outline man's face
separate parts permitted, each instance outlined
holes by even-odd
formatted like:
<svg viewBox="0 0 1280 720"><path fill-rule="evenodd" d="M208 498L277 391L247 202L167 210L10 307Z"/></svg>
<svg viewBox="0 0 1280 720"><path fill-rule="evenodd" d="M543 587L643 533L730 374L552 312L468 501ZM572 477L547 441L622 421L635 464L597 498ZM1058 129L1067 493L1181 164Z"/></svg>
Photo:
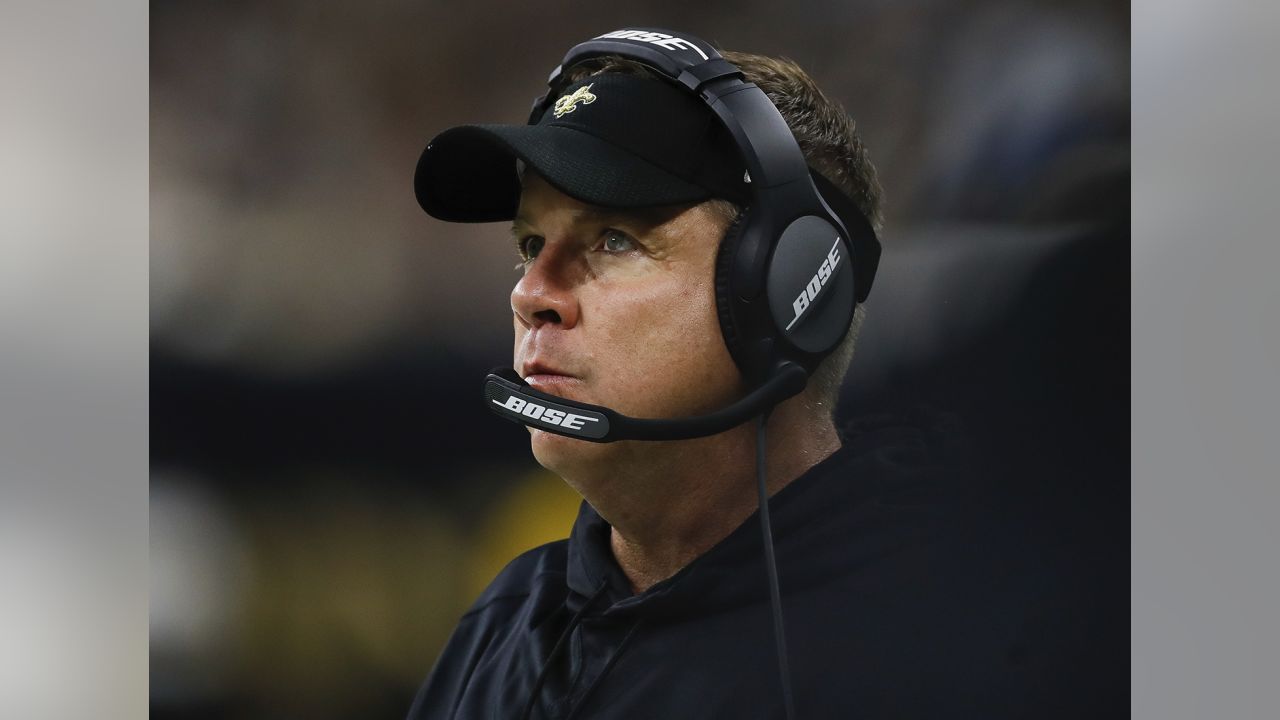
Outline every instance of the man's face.
<svg viewBox="0 0 1280 720"><path fill-rule="evenodd" d="M604 406L634 417L679 417L710 412L736 399L741 394L740 376L723 341L715 308L714 269L717 248L729 222L706 204L639 211L612 211L582 203L561 193L531 171L526 176L513 232L525 261L524 274L511 293L514 331L514 368L533 388L561 397ZM620 452L637 452L636 443L597 444L531 429L533 454L543 466L561 473L592 473L603 462L618 459Z"/></svg>

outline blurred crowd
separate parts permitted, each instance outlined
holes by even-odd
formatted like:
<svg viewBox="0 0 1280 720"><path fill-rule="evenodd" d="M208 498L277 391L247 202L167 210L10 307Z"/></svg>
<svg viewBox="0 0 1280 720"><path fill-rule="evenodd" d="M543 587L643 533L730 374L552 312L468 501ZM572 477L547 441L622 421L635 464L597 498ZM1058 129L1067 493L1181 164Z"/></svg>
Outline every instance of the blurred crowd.
<svg viewBox="0 0 1280 720"><path fill-rule="evenodd" d="M809 4L644 2L536 4L377 1L369 3L172 0L151 5L151 700L153 717L358 718L402 716L457 618L503 563L527 547L567 535L579 498L531 460L524 429L489 416L478 399L485 370L511 361L509 295L516 256L501 225L444 225L425 216L414 202L410 176L425 141L444 128L467 122L521 122L557 60L575 42L629 24L685 29L727 48L794 58L856 119L886 192L885 256L839 412L845 418L922 402L960 410L983 437L1017 449L1009 462L1047 459L1060 473L1009 491L1050 521L1066 524L1068 509L1107 507L1080 542L1088 551L1125 553L1128 447L1129 8L1127 3L907 0ZM427 408L443 400L465 413L448 423Z"/></svg>

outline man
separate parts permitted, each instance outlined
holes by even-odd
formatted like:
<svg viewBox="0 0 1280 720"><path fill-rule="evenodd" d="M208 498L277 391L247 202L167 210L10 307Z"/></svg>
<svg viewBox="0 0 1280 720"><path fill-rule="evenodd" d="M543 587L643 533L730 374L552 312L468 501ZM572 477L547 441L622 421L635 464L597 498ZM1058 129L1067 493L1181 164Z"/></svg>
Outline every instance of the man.
<svg viewBox="0 0 1280 720"><path fill-rule="evenodd" d="M836 395L851 358L863 312L860 303L801 391L772 407L760 466L757 425L747 421L712 434L682 440L590 442L545 423L530 425L531 448L538 463L562 476L585 500L569 539L534 549L511 562L464 617L410 711L410 718L648 718L1038 716L1065 713L1076 697L1042 679L1070 675L1070 637L1045 638L1043 619L1028 616L1029 589L1015 578L1029 559L984 560L984 538L966 530L953 498L965 488L947 418L922 414L837 428L833 419ZM429 213L446 220L509 219L524 273L512 292L515 371L534 394L506 405L517 410L562 398L579 427L595 421L572 408L605 407L632 419L704 417L737 402L759 384L725 336L722 249L748 213L752 178L725 127L703 101L638 62L604 56L564 69L563 84L529 127L469 126L438 135L421 157L416 183L419 200ZM793 62L724 51L725 58L768 95L793 132L826 202L879 226L880 187L850 118ZM766 557L775 551L785 640L776 641ZM762 472L774 540L763 539L757 525L756 472ZM671 45L686 42L677 34L648 34Z"/></svg>

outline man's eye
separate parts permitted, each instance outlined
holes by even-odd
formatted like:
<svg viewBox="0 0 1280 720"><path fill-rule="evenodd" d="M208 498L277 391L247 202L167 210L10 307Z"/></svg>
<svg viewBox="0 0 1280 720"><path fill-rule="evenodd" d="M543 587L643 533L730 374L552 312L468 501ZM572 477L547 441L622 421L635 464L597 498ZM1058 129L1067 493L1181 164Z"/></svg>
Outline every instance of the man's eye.
<svg viewBox="0 0 1280 720"><path fill-rule="evenodd" d="M539 253L545 243L544 237L536 236L530 236L522 239L518 244L521 256L527 261L535 258Z"/></svg>
<svg viewBox="0 0 1280 720"><path fill-rule="evenodd" d="M626 234L616 230L607 230L604 235L603 246L606 251L613 253L620 253L629 251L635 249L635 242Z"/></svg>

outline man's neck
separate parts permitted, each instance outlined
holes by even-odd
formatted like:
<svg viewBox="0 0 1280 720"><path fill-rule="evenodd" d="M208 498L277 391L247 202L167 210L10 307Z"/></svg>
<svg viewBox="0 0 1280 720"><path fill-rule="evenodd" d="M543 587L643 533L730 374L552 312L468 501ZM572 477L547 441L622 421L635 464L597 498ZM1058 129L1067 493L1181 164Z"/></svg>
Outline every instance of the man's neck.
<svg viewBox="0 0 1280 720"><path fill-rule="evenodd" d="M656 444L625 467L613 469L624 481L573 483L611 526L611 551L637 594L673 575L726 537L757 509L755 427L754 421L728 432L699 440ZM798 421L795 416L804 406L784 403L772 415L766 441L766 489L771 496L840 448L840 441L832 422ZM599 497L593 497L592 488L600 488Z"/></svg>

